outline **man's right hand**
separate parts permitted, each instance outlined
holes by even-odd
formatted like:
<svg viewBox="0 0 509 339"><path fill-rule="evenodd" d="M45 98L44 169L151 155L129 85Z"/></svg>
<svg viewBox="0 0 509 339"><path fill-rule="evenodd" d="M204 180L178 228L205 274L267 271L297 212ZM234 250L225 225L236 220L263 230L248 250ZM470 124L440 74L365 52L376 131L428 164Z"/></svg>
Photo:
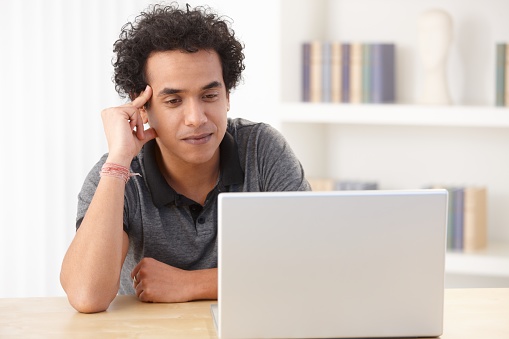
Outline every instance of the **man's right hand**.
<svg viewBox="0 0 509 339"><path fill-rule="evenodd" d="M144 144L150 140L154 139L157 135L156 131L152 128L144 130L144 119L141 114L144 106L150 99L152 95L152 91L151 87L147 85L146 89L135 99L131 102L122 106L105 109L101 113L104 129L108 143L109 155L107 161L116 163L123 166L129 167L131 161L139 152Z"/></svg>

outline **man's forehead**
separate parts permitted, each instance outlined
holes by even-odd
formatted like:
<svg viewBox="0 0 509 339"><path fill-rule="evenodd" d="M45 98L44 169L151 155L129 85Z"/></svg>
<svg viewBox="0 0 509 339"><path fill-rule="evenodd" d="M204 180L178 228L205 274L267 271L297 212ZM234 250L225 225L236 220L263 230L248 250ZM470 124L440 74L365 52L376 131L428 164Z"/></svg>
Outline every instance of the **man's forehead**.
<svg viewBox="0 0 509 339"><path fill-rule="evenodd" d="M214 87L220 87L224 84L221 63L220 65L219 57L215 51L202 50L192 53L177 51L171 51L159 52L151 54L147 61L146 73L147 81L151 86L158 87L160 91L164 88L178 89L182 90L204 88L214 83Z"/></svg>

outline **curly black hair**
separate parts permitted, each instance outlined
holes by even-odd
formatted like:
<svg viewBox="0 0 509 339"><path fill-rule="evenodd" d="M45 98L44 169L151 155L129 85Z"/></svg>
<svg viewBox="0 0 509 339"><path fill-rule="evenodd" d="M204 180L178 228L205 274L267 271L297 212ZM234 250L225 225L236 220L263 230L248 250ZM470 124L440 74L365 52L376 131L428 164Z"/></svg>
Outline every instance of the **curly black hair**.
<svg viewBox="0 0 509 339"><path fill-rule="evenodd" d="M146 88L145 66L147 59L151 53L157 51L180 50L191 53L206 49L215 50L221 59L223 79L228 92L239 84L244 66L243 44L237 40L229 19L217 15L208 7L199 7L191 8L187 4L185 10L179 9L179 4L174 2L168 5L153 5L136 17L133 22L129 22L122 27L119 39L115 42L113 51L117 56L113 58L114 74L113 79L116 90L121 97L133 99Z"/></svg>

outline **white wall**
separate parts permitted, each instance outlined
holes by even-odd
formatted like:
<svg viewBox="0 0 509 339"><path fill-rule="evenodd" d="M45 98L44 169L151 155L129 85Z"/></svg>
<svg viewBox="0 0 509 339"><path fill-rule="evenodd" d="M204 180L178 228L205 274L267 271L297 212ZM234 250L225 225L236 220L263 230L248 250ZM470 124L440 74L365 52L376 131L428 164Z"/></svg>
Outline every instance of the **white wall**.
<svg viewBox="0 0 509 339"><path fill-rule="evenodd" d="M115 92L111 77L112 44L117 39L121 26L149 5L149 1L96 0L78 1L54 0L0 1L0 12L2 16L0 66L0 111L2 124L0 139L2 160L0 170L0 297L17 297L63 295L58 279L61 261L74 234L76 198L82 182L91 167L107 149L99 113L104 108L122 103ZM242 116L252 120L276 123L275 110L279 87L278 23L280 3L267 0L248 2L228 0L213 0L205 3L234 20L234 28L237 34L246 44L246 61L245 82L232 95L231 116ZM191 0L192 7L203 3Z"/></svg>

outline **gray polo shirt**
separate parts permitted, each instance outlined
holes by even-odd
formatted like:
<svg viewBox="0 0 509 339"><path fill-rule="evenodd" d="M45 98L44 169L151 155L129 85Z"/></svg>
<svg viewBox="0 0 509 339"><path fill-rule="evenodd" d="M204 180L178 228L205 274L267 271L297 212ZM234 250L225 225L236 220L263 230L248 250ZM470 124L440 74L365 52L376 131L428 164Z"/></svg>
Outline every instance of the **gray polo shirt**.
<svg viewBox="0 0 509 339"><path fill-rule="evenodd" d="M131 171L142 175L133 176L126 185L124 200L124 228L129 238L129 246L128 253L121 272L120 294L134 294L130 272L143 257L150 257L170 265L187 270L193 270L217 267L217 195L222 192L302 191L310 189L301 165L285 140L277 130L264 123L255 123L242 119L228 119L227 131L220 145L220 178L215 188L209 193L203 206L175 191L165 180L156 163L155 154L157 145L155 140L149 141L131 163ZM107 157L106 153L89 173L78 196L77 227L81 224L99 182L99 171Z"/></svg>

